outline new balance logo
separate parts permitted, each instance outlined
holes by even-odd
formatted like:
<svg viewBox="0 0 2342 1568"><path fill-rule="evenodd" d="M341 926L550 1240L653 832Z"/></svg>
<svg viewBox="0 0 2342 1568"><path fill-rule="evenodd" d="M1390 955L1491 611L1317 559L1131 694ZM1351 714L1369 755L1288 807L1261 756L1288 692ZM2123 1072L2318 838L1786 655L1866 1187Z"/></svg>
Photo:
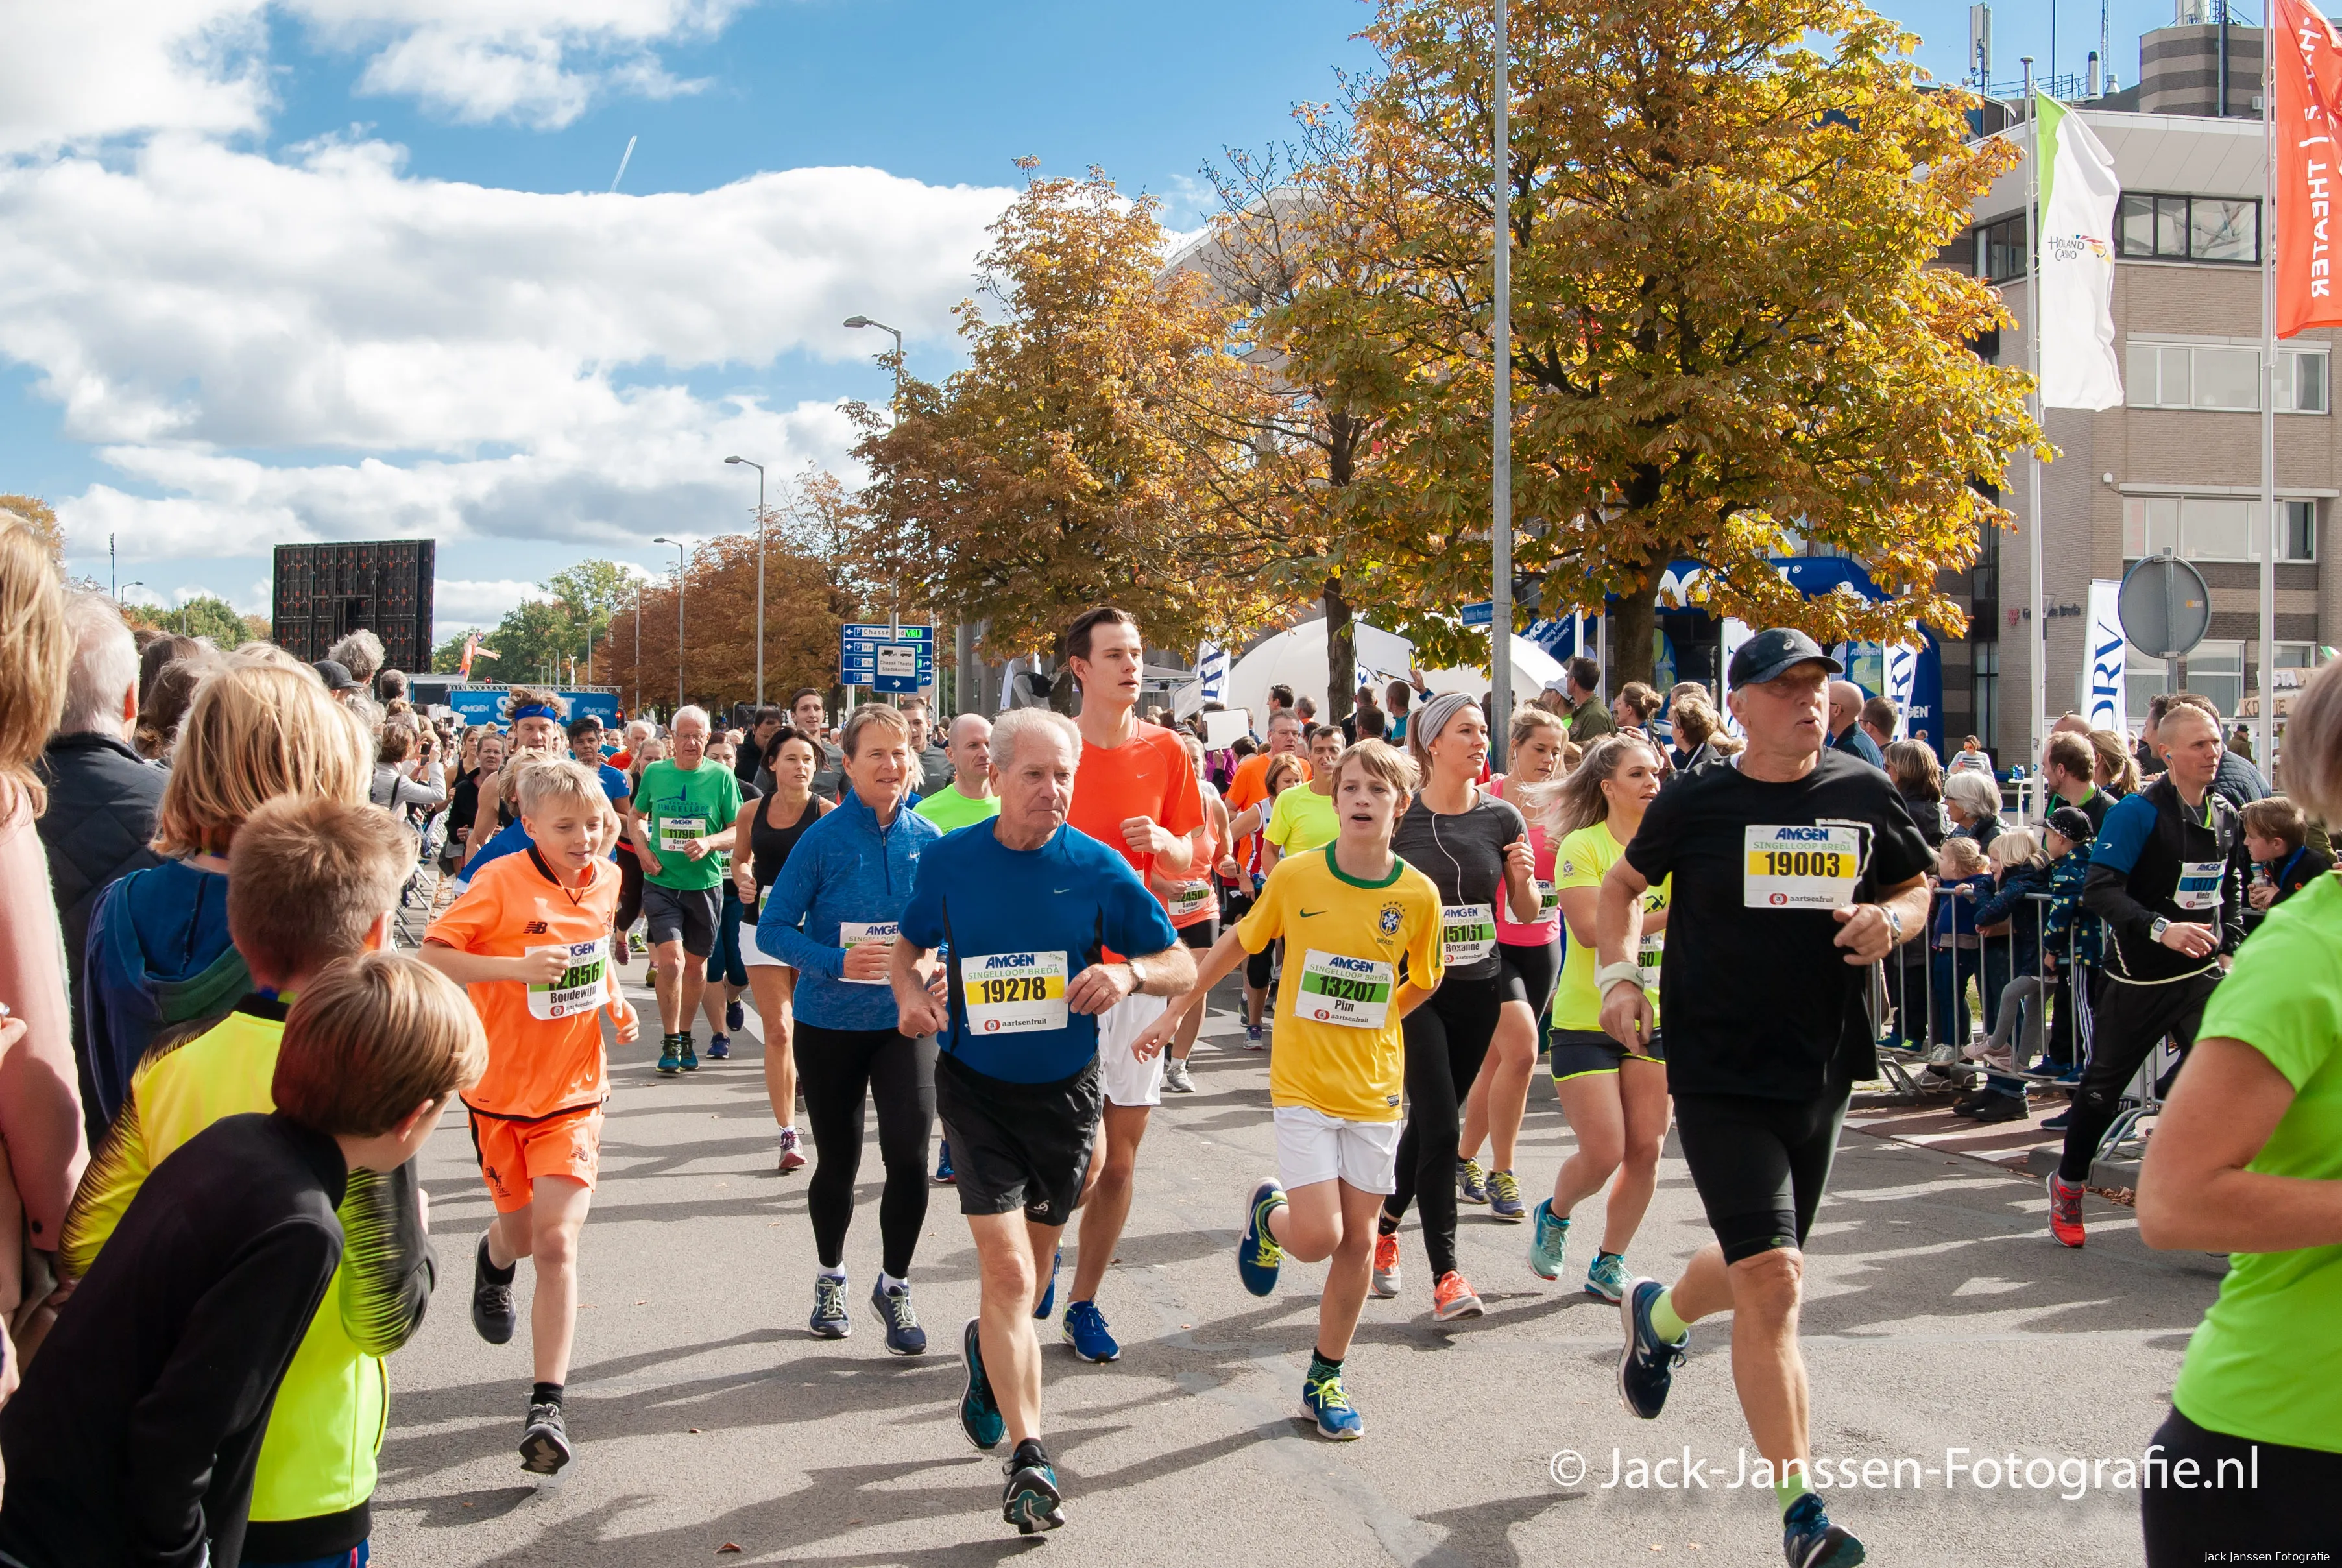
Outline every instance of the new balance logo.
<svg viewBox="0 0 2342 1568"><path fill-rule="evenodd" d="M548 930L547 923L543 921L533 921L526 924L525 927L525 934L545 934Z"/></svg>

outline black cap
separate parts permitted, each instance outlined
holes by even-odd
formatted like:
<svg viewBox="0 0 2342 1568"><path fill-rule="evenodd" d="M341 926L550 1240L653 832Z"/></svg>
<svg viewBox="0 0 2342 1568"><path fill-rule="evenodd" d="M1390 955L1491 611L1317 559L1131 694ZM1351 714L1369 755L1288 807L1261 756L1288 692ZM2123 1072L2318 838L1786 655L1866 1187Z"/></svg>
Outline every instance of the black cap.
<svg viewBox="0 0 2342 1568"><path fill-rule="evenodd" d="M1735 687L1770 682L1798 664L1819 661L1832 675L1843 674L1843 666L1825 653L1808 635L1794 629L1773 629L1756 634L1735 653L1728 673L1728 684Z"/></svg>
<svg viewBox="0 0 2342 1568"><path fill-rule="evenodd" d="M2087 814L2081 808L2068 804L2060 806L2048 814L2047 827L2077 844L2092 843L2096 837Z"/></svg>
<svg viewBox="0 0 2342 1568"><path fill-rule="evenodd" d="M313 667L329 689L337 693L358 690L362 687L346 665L335 660L328 659L315 662Z"/></svg>

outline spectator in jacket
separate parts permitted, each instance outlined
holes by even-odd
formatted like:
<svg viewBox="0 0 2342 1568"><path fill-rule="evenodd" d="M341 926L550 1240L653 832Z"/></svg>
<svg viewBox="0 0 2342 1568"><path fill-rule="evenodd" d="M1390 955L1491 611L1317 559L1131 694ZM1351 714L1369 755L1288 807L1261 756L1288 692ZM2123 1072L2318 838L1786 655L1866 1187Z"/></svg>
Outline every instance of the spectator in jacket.
<svg viewBox="0 0 2342 1568"><path fill-rule="evenodd" d="M2097 787L2117 801L2137 792L2142 783L2138 760L2122 735L2111 730L2092 730L2086 737L2092 750L2094 782Z"/></svg>
<svg viewBox="0 0 2342 1568"><path fill-rule="evenodd" d="M413 958L375 953L335 966L302 992L287 1014L267 1089L274 1113L231 1114L201 1130L149 1176L61 1313L49 1352L32 1363L17 1396L0 1416L0 1446L14 1482L0 1510L0 1554L29 1568L196 1568L246 1561L247 1524L272 1406L345 1255L342 1208L358 1170L387 1176L411 1163L456 1093L479 1078L487 1056L479 1024L461 989Z"/></svg>
<svg viewBox="0 0 2342 1568"><path fill-rule="evenodd" d="M141 758L167 766L182 724L203 677L215 664L217 654L197 644L189 656L166 663L158 669L152 680L142 684L138 715L132 733L132 743Z"/></svg>
<svg viewBox="0 0 2342 1568"><path fill-rule="evenodd" d="M1862 732L1879 751L1883 759L1887 748L1896 741L1896 732L1902 723L1901 711L1894 700L1883 695L1873 695L1865 700L1861 706L1857 722Z"/></svg>
<svg viewBox="0 0 2342 1568"><path fill-rule="evenodd" d="M2271 795L2247 804L2241 814L2241 826L2254 870L2247 895L2250 911L2248 923L2257 925L2259 916L2335 868L2335 858L2307 844L2308 822L2300 808L2286 796Z"/></svg>
<svg viewBox="0 0 2342 1568"><path fill-rule="evenodd" d="M1993 841L2002 830L1998 813L2000 802L1999 788L1990 774L1968 771L1952 773L1942 784L1946 814L1955 834L1973 839L1980 852L1988 852Z"/></svg>
<svg viewBox="0 0 2342 1568"><path fill-rule="evenodd" d="M49 549L21 518L0 510L0 1000L24 1025L22 1035L0 1054L0 1137L7 1164L0 1183L0 1353L15 1366L19 1343L28 1353L45 1332L51 1269L46 1261L58 1245L65 1210L86 1161L86 1145L73 1054L69 1004L56 907L39 894L50 884L47 863L36 827L47 797L33 766L65 704L75 645L63 590Z"/></svg>
<svg viewBox="0 0 2342 1568"><path fill-rule="evenodd" d="M2078 808L2060 807L2050 814L2044 843L2051 860L2050 901L2043 915L2044 967L2056 984L2056 1029L2047 1043L2047 1058L2057 1067L2061 1080L2078 1072L2079 1011L2090 1000L2087 982L2099 962L2103 925L2082 904L2096 832Z"/></svg>
<svg viewBox="0 0 2342 1568"><path fill-rule="evenodd" d="M1976 912L1995 890L1986 854L1971 840L1954 834L1939 846L1938 880L1934 916L1934 1043L1929 1058L1945 1065L1957 1060L1971 1031L1965 987L1978 974L1981 941L1977 932Z"/></svg>
<svg viewBox="0 0 2342 1568"><path fill-rule="evenodd" d="M1570 739L1582 747L1601 735L1613 732L1617 726L1597 694L1601 671L1595 659L1581 654L1564 661L1565 695L1569 704Z"/></svg>
<svg viewBox="0 0 2342 1568"><path fill-rule="evenodd" d="M1933 749L1921 741L1908 740L1892 743L1885 751L1887 772L1917 827L1931 850L1939 849L1948 831L1942 803L1944 771ZM1926 1028L1928 973L1932 962L1928 943L1908 942L1897 948L1887 960L1886 975L1891 995L1897 1037L1905 1042L1916 1041Z"/></svg>
<svg viewBox="0 0 2342 1568"><path fill-rule="evenodd" d="M111 1123L136 1065L161 1028L224 1015L250 987L250 973L232 944L227 922L228 853L236 831L259 804L283 794L365 804L372 771L372 743L359 720L329 694L305 666L263 655L228 654L204 681L188 715L159 806L155 846L163 863L123 876L102 893L92 914L85 956L84 1048L99 1121Z"/></svg>
<svg viewBox="0 0 2342 1568"><path fill-rule="evenodd" d="M1997 836L1990 853L1997 887L1976 912L1976 923L1984 943L1980 993L1987 1004L1987 1040L1967 1049L1968 1059L1987 1061L2003 1071L1988 1077L1983 1088L1954 1105L1954 1111L1989 1123L2026 1118L2025 1084L2009 1074L2039 1054L2044 1041L2050 983L2042 973L2042 899L2051 892L2051 858L2028 829L2014 828ZM2019 1054L2012 1044L2020 1016L2024 1023L2024 1048Z"/></svg>
<svg viewBox="0 0 2342 1568"><path fill-rule="evenodd" d="M1851 682L1839 679L1831 681L1828 690L1828 724L1831 732L1830 747L1884 769L1884 754L1859 723L1867 697L1861 687Z"/></svg>
<svg viewBox="0 0 2342 1568"><path fill-rule="evenodd" d="M435 809L447 802L448 793L443 783L434 777L421 755L421 737L412 724L395 720L385 724L377 738L369 793L370 802L403 816L411 808Z"/></svg>

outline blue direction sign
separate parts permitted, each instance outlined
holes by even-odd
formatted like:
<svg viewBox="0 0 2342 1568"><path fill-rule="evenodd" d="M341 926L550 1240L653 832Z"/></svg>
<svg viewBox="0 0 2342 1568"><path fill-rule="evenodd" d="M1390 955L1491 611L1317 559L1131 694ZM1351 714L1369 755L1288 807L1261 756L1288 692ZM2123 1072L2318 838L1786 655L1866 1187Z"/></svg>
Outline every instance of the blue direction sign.
<svg viewBox="0 0 2342 1568"><path fill-rule="evenodd" d="M841 629L840 684L870 688L880 693L910 694L935 684L934 632L931 625L876 624L846 624Z"/></svg>
<svg viewBox="0 0 2342 1568"><path fill-rule="evenodd" d="M1493 601L1482 601L1462 605L1460 611L1460 623L1466 627L1491 625L1493 619Z"/></svg>

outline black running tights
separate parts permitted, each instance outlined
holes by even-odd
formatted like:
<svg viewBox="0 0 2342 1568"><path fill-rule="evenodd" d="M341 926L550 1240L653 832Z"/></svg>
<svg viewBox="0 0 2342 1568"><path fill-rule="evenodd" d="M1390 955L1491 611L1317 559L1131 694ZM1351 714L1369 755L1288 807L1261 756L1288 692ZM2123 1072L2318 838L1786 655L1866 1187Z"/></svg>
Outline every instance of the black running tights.
<svg viewBox="0 0 2342 1568"><path fill-rule="evenodd" d="M933 1037L909 1038L893 1030L847 1031L825 1028L798 1019L793 1047L817 1158L807 1197L819 1262L826 1267L841 1266L865 1142L865 1102L876 1101L885 1182L879 1210L884 1272L896 1278L907 1278L928 1204L927 1160L935 1111L936 1044Z"/></svg>
<svg viewBox="0 0 2342 1568"><path fill-rule="evenodd" d="M1435 1280L1456 1268L1460 1101L1476 1077L1498 1017L1502 999L1497 976L1476 980L1448 979L1404 1021L1406 1123L1396 1153L1396 1190L1385 1199L1384 1216L1391 1222L1403 1217L1411 1201L1420 1201L1423 1238Z"/></svg>

